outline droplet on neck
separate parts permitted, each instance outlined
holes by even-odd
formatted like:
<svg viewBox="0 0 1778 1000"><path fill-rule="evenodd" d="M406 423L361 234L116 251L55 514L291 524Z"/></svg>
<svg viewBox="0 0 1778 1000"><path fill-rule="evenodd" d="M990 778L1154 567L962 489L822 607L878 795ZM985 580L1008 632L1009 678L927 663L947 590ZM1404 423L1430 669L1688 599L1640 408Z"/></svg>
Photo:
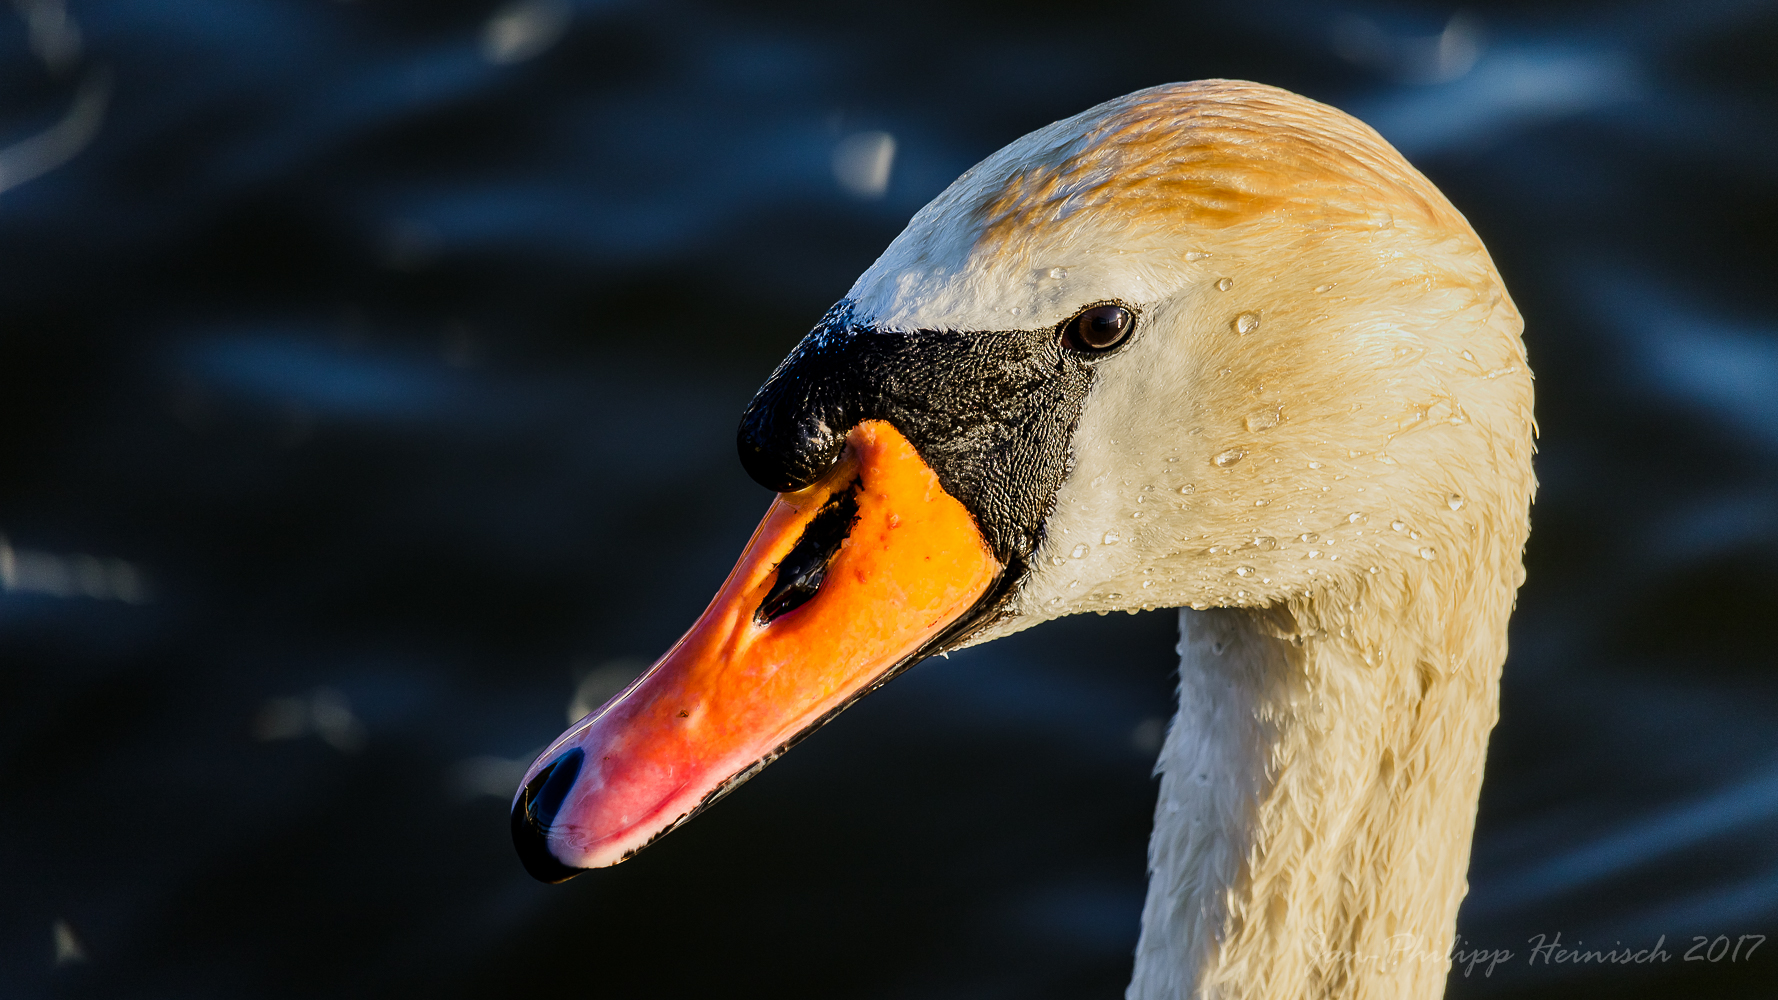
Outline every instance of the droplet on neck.
<svg viewBox="0 0 1778 1000"><path fill-rule="evenodd" d="M1432 548L1428 547L1421 547L1418 551L1419 556L1426 560L1432 560L1434 557L1434 552Z"/></svg>
<svg viewBox="0 0 1778 1000"><path fill-rule="evenodd" d="M1330 291L1336 286L1333 282L1316 286L1314 290L1317 293L1324 293Z"/></svg>
<svg viewBox="0 0 1778 1000"><path fill-rule="evenodd" d="M1232 327L1237 334L1245 335L1258 328L1260 320L1259 314L1254 312L1245 312L1238 315L1232 322Z"/></svg>
<svg viewBox="0 0 1778 1000"><path fill-rule="evenodd" d="M1447 498L1447 504L1452 511L1460 510L1464 506L1465 500L1460 494L1452 493Z"/></svg>
<svg viewBox="0 0 1778 1000"><path fill-rule="evenodd" d="M1396 520L1391 523L1391 529L1397 532L1401 532L1406 530L1405 522L1398 520Z"/></svg>
<svg viewBox="0 0 1778 1000"><path fill-rule="evenodd" d="M1245 421L1246 426L1249 431L1255 432L1269 429L1277 425L1281 419L1281 408L1272 408L1274 409L1259 412L1248 416Z"/></svg>
<svg viewBox="0 0 1778 1000"><path fill-rule="evenodd" d="M1181 486L1178 492L1183 495L1192 495L1195 491L1195 485L1188 483Z"/></svg>
<svg viewBox="0 0 1778 1000"><path fill-rule="evenodd" d="M1201 251L1193 250L1186 252L1185 257L1186 261L1197 261L1208 258L1210 254Z"/></svg>
<svg viewBox="0 0 1778 1000"><path fill-rule="evenodd" d="M1104 534L1102 539L1104 544L1109 545L1118 544L1121 540L1121 535L1115 531L1109 531Z"/></svg>
<svg viewBox="0 0 1778 1000"><path fill-rule="evenodd" d="M1248 454L1247 450L1239 447L1227 449L1213 457L1212 462L1219 467L1228 467L1238 462Z"/></svg>
<svg viewBox="0 0 1778 1000"><path fill-rule="evenodd" d="M1358 512L1354 512L1348 515L1348 523L1358 523L1364 516Z"/></svg>
<svg viewBox="0 0 1778 1000"><path fill-rule="evenodd" d="M1226 292L1232 288L1232 279L1224 276L1215 283L1217 290Z"/></svg>
<svg viewBox="0 0 1778 1000"><path fill-rule="evenodd" d="M1075 559L1079 559L1084 558L1087 554L1090 548L1084 543L1076 545L1070 553L1070 556Z"/></svg>
<svg viewBox="0 0 1778 1000"><path fill-rule="evenodd" d="M1048 272L1048 277L1054 280L1059 280L1063 279L1067 276L1067 272L1066 268L1060 267L1052 267Z"/></svg>
<svg viewBox="0 0 1778 1000"><path fill-rule="evenodd" d="M1257 572L1255 568L1251 566L1243 565L1235 568L1234 573L1239 577L1245 578L1253 575Z"/></svg>

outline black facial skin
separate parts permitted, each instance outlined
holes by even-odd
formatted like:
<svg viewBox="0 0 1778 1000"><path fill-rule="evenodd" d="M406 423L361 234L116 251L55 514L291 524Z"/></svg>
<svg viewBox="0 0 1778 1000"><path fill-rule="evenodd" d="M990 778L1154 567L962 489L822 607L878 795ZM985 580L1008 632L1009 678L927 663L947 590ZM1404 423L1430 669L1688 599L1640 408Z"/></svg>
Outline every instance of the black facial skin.
<svg viewBox="0 0 1778 1000"><path fill-rule="evenodd" d="M905 435L936 474L942 486L973 514L992 552L1011 568L1023 565L1038 544L1057 489L1072 465L1070 442L1094 374L1093 360L1107 352L1069 350L1057 328L964 333L943 331L883 332L855 323L853 302L841 299L768 379L743 416L738 438L741 461L754 480L781 493L806 487L826 472L839 457L847 433L862 420L885 419Z"/></svg>

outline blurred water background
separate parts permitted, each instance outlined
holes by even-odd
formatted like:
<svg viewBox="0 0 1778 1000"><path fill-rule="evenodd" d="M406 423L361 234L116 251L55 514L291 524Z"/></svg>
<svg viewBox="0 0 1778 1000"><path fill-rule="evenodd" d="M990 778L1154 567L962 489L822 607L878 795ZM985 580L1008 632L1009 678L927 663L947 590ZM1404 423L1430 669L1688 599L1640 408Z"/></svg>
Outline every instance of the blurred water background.
<svg viewBox="0 0 1778 1000"><path fill-rule="evenodd" d="M1752 2L1438 4L931 2L884 4L425 0L14 0L0 27L0 996L98 997L465 996L1120 997L1138 927L1155 749L1171 707L1172 613L1070 620L922 666L861 704L707 815L626 865L549 888L528 879L508 844L507 802L523 766L580 705L596 704L672 642L714 591L769 498L741 472L731 444L738 412L774 364L927 199L975 161L1029 130L1141 86L1217 75L1273 82L1359 114L1404 151L1475 222L1526 316L1542 432L1535 525L1481 810L1461 947L1513 950L1513 959L1451 975L1452 997L1778 996L1778 941L1749 954L1743 935L1778 935L1778 359L1778 5ZM1627 967L1530 962L1536 934L1594 947L1667 945L1672 961Z"/></svg>

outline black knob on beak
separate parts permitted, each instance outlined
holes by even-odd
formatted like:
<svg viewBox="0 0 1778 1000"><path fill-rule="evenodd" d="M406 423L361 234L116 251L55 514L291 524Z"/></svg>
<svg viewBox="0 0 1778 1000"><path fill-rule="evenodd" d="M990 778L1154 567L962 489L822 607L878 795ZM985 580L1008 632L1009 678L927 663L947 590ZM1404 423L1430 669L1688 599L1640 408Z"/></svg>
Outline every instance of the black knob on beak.
<svg viewBox="0 0 1778 1000"><path fill-rule="evenodd" d="M745 411L736 439L742 465L753 480L776 492L793 492L807 487L828 471L839 458L848 430L869 416L864 397L874 390L870 371L856 370L851 343L854 337L851 302L844 300L834 306L769 377Z"/></svg>

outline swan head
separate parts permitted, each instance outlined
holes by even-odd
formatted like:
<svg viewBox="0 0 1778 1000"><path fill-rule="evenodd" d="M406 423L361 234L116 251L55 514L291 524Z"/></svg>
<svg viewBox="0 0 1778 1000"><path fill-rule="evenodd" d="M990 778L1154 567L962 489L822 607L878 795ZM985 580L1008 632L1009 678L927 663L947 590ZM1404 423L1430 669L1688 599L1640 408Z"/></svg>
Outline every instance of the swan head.
<svg viewBox="0 0 1778 1000"><path fill-rule="evenodd" d="M514 838L533 873L551 879L622 859L711 803L854 700L920 658L1073 613L1160 607L1277 607L1362 588L1381 575L1407 588L1427 571L1461 574L1479 533L1506 530L1516 562L1528 498L1531 396L1518 316L1477 236L1440 193L1368 127L1331 108L1261 84L1211 80L1142 90L1023 137L967 172L924 208L773 374L743 417L739 445L750 474L782 495L703 620L641 680L560 738L533 766L514 803Z"/></svg>

